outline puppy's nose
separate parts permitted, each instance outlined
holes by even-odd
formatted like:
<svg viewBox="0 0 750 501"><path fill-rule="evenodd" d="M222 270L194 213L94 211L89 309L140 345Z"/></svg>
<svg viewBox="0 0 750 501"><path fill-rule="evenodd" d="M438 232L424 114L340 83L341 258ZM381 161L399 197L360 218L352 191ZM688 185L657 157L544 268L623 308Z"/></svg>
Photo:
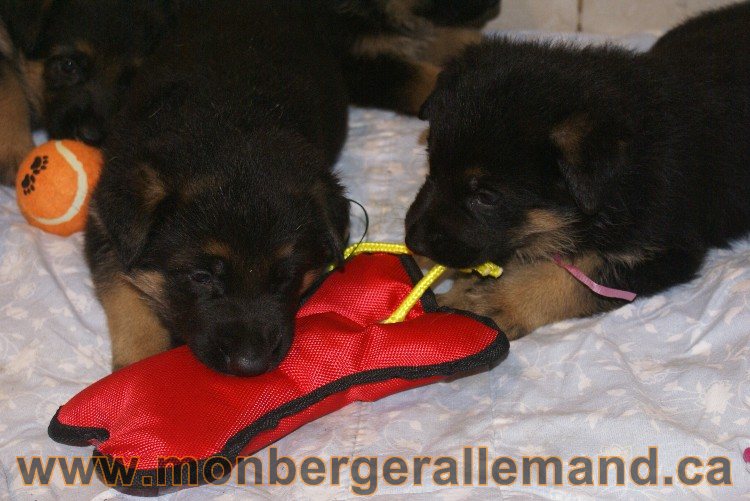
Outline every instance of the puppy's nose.
<svg viewBox="0 0 750 501"><path fill-rule="evenodd" d="M281 353L281 347L283 339L283 328L273 324L253 323L251 327L239 328L235 325L233 335L225 334L224 339L227 344L222 351L226 357L226 371L236 376L256 376L272 370L278 364L285 353Z"/></svg>
<svg viewBox="0 0 750 501"><path fill-rule="evenodd" d="M229 372L234 375L246 377L261 375L269 370L270 366L270 361L269 357L260 357L243 354L239 354L230 357L228 365Z"/></svg>

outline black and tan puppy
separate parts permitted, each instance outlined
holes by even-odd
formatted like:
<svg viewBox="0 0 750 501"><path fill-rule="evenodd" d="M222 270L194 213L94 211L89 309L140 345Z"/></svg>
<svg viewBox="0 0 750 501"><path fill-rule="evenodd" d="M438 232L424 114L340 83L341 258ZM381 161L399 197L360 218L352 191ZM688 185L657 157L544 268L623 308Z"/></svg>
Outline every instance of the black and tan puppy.
<svg viewBox="0 0 750 501"><path fill-rule="evenodd" d="M168 0L0 0L0 101L4 114L0 129L0 182L12 183L19 162L33 146L31 136L32 127L45 127L52 138L75 138L94 145L100 144L105 136L110 118L114 115L138 67L160 39L168 32L177 8L176 2Z"/></svg>
<svg viewBox="0 0 750 501"><path fill-rule="evenodd" d="M506 267L500 280L460 279L442 299L445 304L492 316L510 336L519 337L547 323L615 308L623 302L599 298L550 260L556 254L564 256L598 282L647 296L694 278L709 247L724 246L750 229L750 5L746 2L696 18L666 34L649 53L635 54L611 47L582 49L559 45L495 40L471 48L440 77L436 90L423 109L430 121L429 148L430 174L406 217L407 243L415 251L450 266L466 267L491 260Z"/></svg>
<svg viewBox="0 0 750 501"><path fill-rule="evenodd" d="M409 8L427 2L387 1L218 0L194 5L182 12L177 30L144 65L105 146L107 161L93 198L85 245L96 288L107 314L115 369L185 342L200 360L216 370L239 375L259 374L278 365L292 342L295 313L301 296L329 264L338 260L347 235L349 206L332 168L346 135L347 106L351 100L407 111L415 110L432 87L435 62L465 46L462 36L437 47L425 35L452 30L432 23L425 13ZM483 19L491 4L461 17L456 31L464 32L467 19ZM380 78L380 84L369 93L363 86L364 76ZM399 48L384 42L378 49L373 43L400 36ZM403 54L405 44L416 47Z"/></svg>

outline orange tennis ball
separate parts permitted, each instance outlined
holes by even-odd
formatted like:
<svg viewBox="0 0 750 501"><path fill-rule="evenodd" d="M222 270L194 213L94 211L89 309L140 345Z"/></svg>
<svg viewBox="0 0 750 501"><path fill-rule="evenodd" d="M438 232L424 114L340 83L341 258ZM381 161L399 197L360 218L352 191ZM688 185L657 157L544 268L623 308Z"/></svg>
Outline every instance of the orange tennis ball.
<svg viewBox="0 0 750 501"><path fill-rule="evenodd" d="M17 201L22 213L30 224L51 233L63 236L67 236L84 229L88 210L88 205L91 193L100 176L103 158L100 150L80 142L69 140L54 140L37 147L23 161L17 175L16 184Z"/></svg>

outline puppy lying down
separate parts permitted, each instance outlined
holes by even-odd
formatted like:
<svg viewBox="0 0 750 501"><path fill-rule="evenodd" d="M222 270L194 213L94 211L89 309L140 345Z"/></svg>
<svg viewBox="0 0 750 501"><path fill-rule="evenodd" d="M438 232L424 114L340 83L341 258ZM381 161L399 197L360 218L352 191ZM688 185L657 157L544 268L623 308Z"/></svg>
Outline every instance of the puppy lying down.
<svg viewBox="0 0 750 501"><path fill-rule="evenodd" d="M346 135L347 105L352 102L415 113L432 90L440 64L480 36L476 28L497 11L499 1L323 0L218 0L187 5L180 13L178 25L142 66L104 144L107 161L93 197L86 237L86 252L96 289L107 315L116 369L179 344L187 344L202 362L217 370L238 375L255 375L274 368L288 352L294 330L294 317L301 297L328 265L340 258L347 235L349 205L333 168Z"/></svg>
<svg viewBox="0 0 750 501"><path fill-rule="evenodd" d="M437 88L421 112L431 122L428 143L430 173L406 217L407 243L413 251L453 267L469 267L491 260L506 268L501 280L459 277L453 289L439 299L446 305L492 316L511 337L518 338L547 323L617 308L623 301L599 297L552 261L559 254L598 282L647 296L694 278L709 248L727 245L750 230L750 29L750 3L746 2L695 18L665 34L649 53L637 54L611 47L581 49L563 45L492 40L470 48L439 77Z"/></svg>

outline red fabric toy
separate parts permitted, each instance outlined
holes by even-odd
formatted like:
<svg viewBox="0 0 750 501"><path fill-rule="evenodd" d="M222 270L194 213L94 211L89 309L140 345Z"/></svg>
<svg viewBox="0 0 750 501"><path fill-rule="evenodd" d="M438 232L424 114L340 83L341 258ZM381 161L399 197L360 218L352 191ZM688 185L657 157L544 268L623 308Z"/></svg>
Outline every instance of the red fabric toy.
<svg viewBox="0 0 750 501"><path fill-rule="evenodd" d="M382 324L422 276L412 257L377 254L357 256L329 275L303 305L297 315L295 340L286 359L274 370L258 377L242 378L214 372L197 361L185 346L153 357L113 373L78 394L58 410L49 427L49 436L58 442L79 446L95 445L95 456L104 456L130 468L138 458L132 488L169 487L174 479L163 458L183 458L196 462L200 484L214 480L203 468L209 459L219 456L233 464L238 456L253 454L299 427L355 401L372 401L397 392L500 362L508 353L508 340L492 321L462 312L438 308L431 291L426 292L402 323Z"/></svg>

